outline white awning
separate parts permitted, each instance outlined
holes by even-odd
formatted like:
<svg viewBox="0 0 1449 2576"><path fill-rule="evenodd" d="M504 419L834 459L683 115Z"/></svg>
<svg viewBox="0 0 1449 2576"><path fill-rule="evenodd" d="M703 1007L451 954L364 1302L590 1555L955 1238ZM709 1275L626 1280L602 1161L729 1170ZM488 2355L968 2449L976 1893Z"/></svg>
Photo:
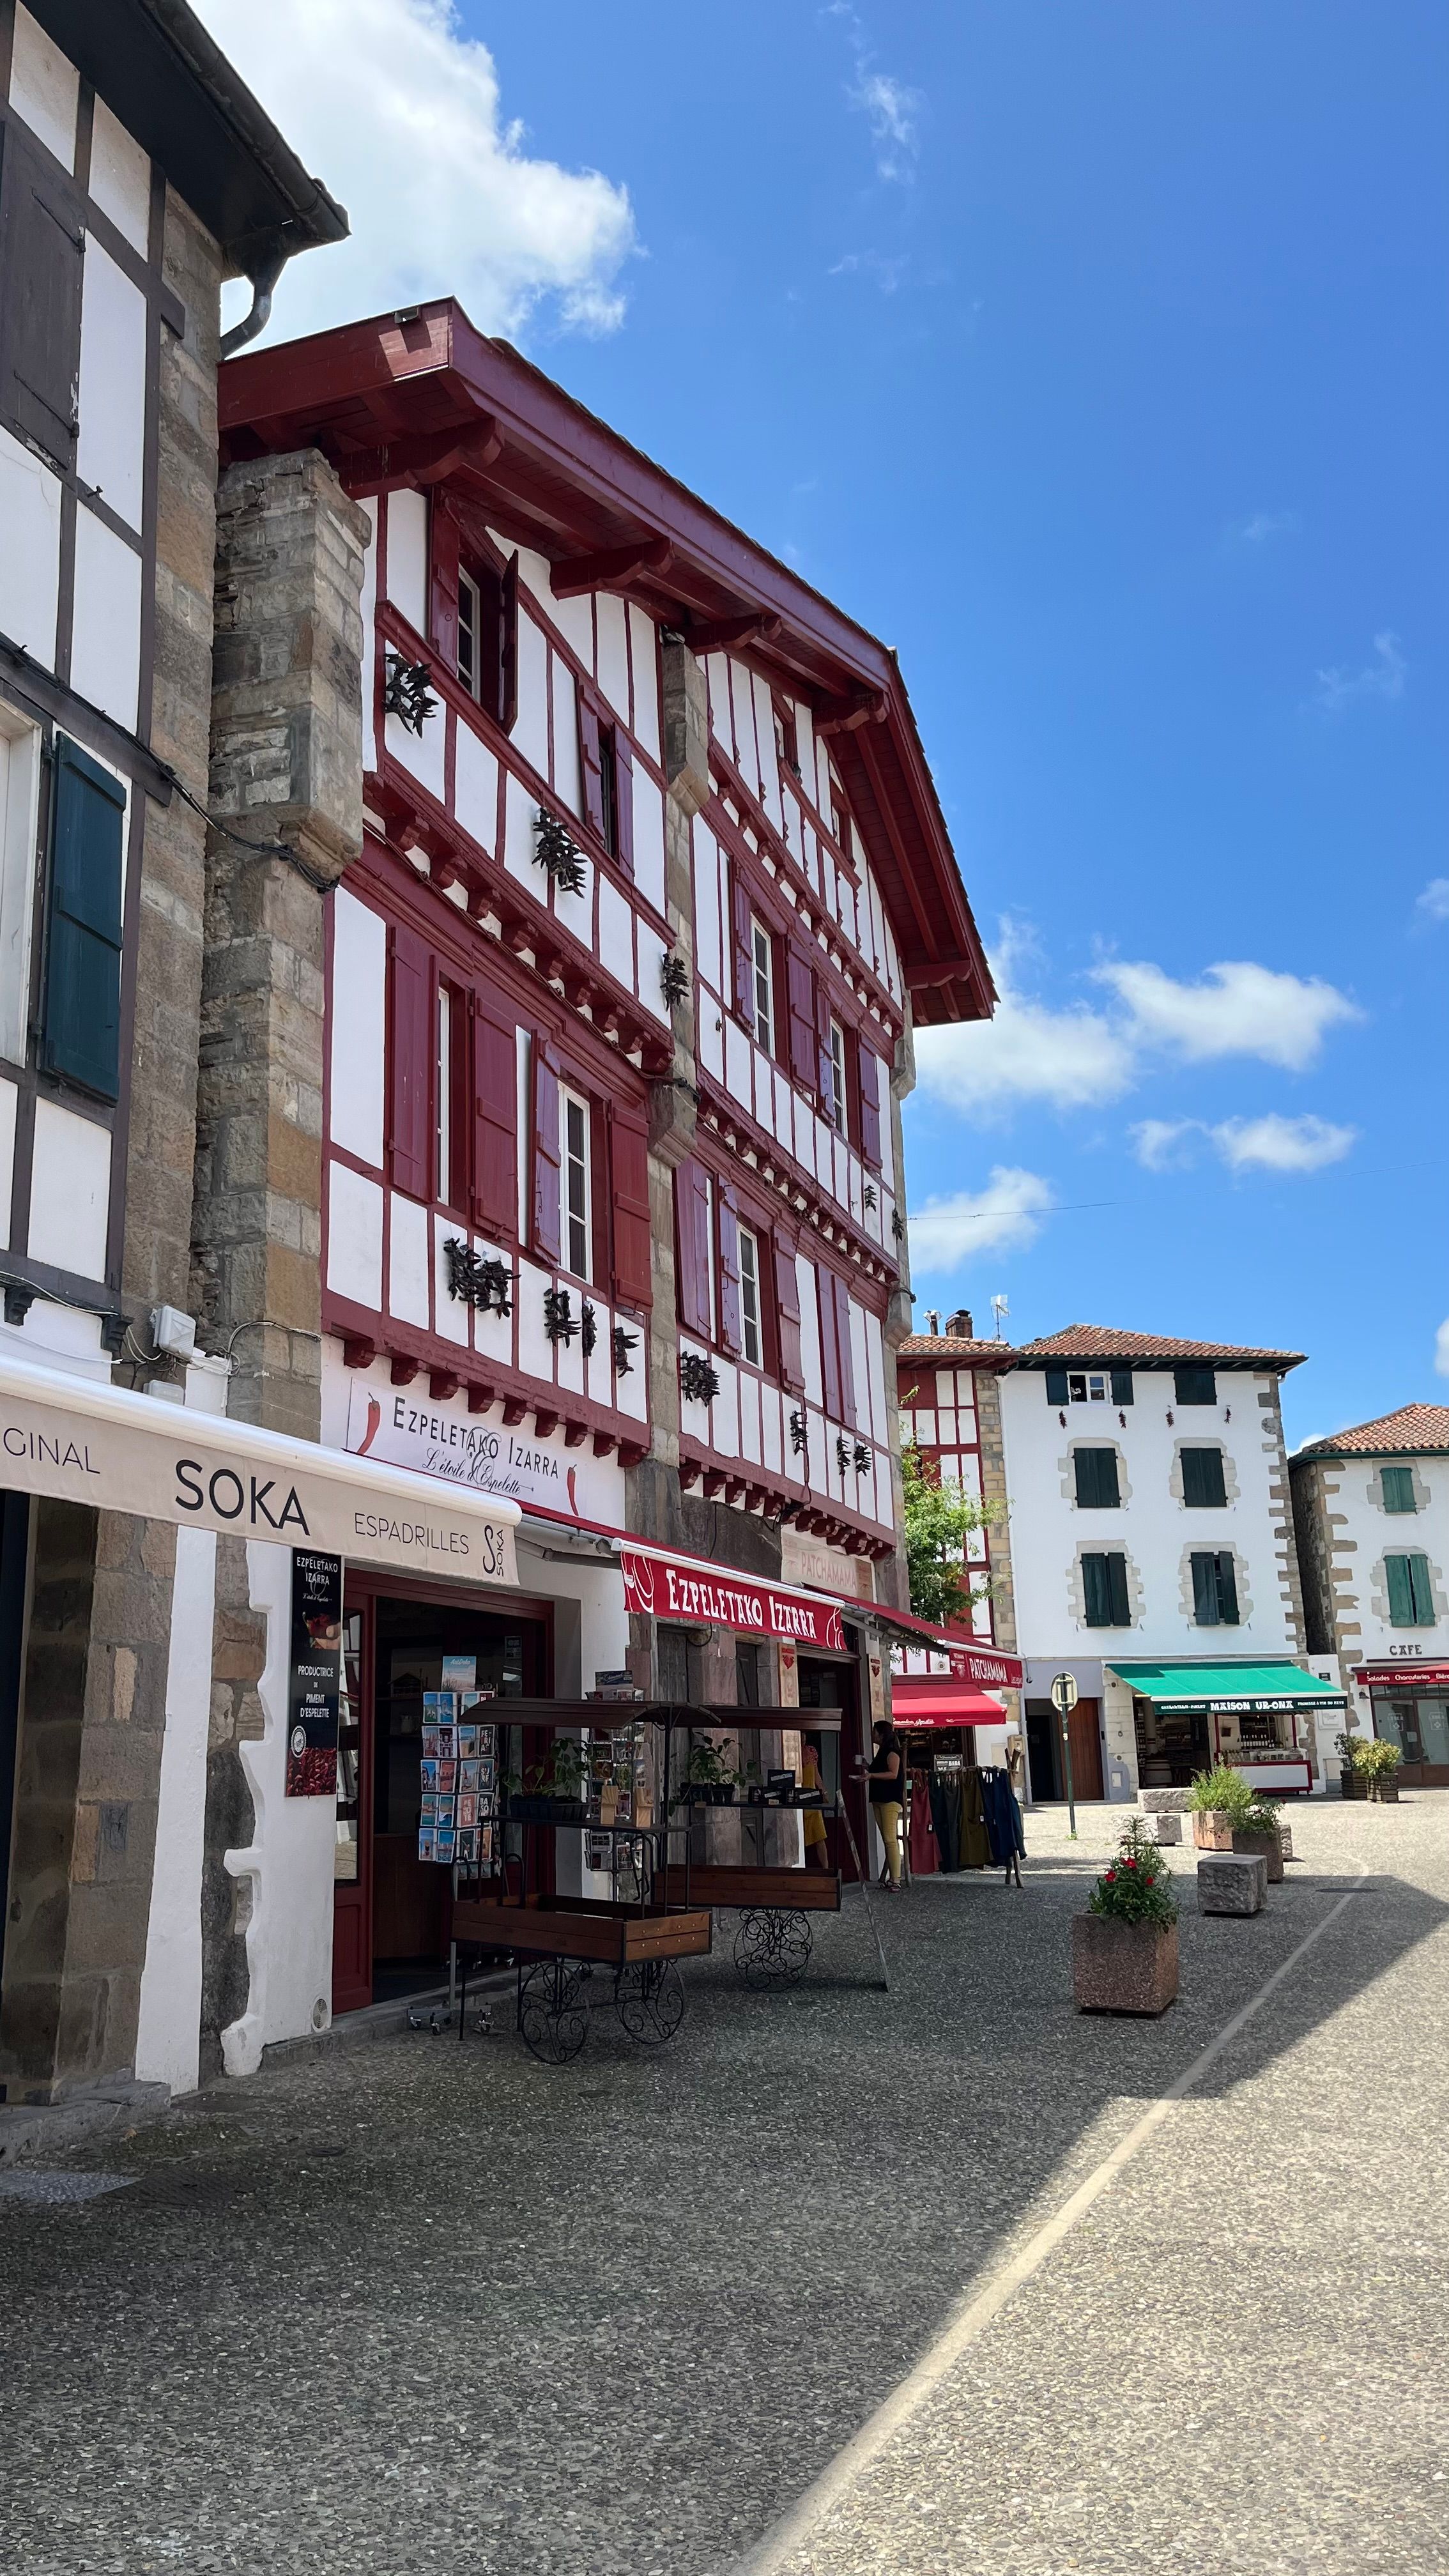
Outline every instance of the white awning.
<svg viewBox="0 0 1449 2576"><path fill-rule="evenodd" d="M514 1531L520 1516L518 1504L220 1416L0 1358L0 1482L3 1486L204 1530L336 1553L344 1559L494 1585L517 1586Z"/></svg>

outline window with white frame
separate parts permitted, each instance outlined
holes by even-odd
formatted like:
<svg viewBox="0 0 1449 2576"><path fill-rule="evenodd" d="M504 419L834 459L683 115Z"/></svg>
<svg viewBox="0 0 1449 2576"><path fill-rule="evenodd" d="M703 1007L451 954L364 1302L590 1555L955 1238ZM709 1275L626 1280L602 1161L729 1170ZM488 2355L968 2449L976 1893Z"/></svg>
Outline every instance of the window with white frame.
<svg viewBox="0 0 1449 2576"><path fill-rule="evenodd" d="M482 625L482 606L479 586L470 574L460 568L458 602L457 657L458 677L475 700L480 692Z"/></svg>
<svg viewBox="0 0 1449 2576"><path fill-rule="evenodd" d="M831 1121L839 1135L844 1136L847 1131L846 1047L844 1031L839 1023L832 1019L829 1028L831 1096L828 1106Z"/></svg>
<svg viewBox="0 0 1449 2576"><path fill-rule="evenodd" d="M586 1281L591 1275L590 1250L590 1121L587 1103L567 1090L561 1092L561 1166L564 1264L571 1273Z"/></svg>
<svg viewBox="0 0 1449 2576"><path fill-rule="evenodd" d="M758 1239L750 1229L740 1225L738 1232L740 1288L743 1357L750 1366L763 1366L761 1316L760 1263Z"/></svg>
<svg viewBox="0 0 1449 2576"><path fill-rule="evenodd" d="M754 999L754 1034L759 1044L768 1052L774 1053L773 944L769 932L759 920L752 918L751 929Z"/></svg>

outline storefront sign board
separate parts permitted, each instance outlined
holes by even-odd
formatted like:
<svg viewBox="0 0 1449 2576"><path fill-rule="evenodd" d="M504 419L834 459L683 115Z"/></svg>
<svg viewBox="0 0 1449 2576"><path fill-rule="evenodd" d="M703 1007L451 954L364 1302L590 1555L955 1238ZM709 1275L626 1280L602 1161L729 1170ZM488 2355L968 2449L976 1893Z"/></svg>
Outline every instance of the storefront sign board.
<svg viewBox="0 0 1449 2576"><path fill-rule="evenodd" d="M1023 1683L1023 1664L1021 1659L991 1648L959 1648L953 1642L949 1650L953 1677L966 1680L981 1689L1021 1688Z"/></svg>
<svg viewBox="0 0 1449 2576"><path fill-rule="evenodd" d="M1438 1694L1449 1690L1449 1665L1398 1663L1389 1665L1375 1664L1352 1669L1355 1684L1366 1687L1372 1692L1411 1695L1419 1693Z"/></svg>
<svg viewBox="0 0 1449 2576"><path fill-rule="evenodd" d="M336 1765L341 1677L343 1567L339 1555L295 1548L292 1558L288 1739L285 1791L286 1796L334 1796L337 1788Z"/></svg>
<svg viewBox="0 0 1449 2576"><path fill-rule="evenodd" d="M786 1583L869 1601L874 1600L874 1570L870 1558L851 1555L787 1524L781 1531L781 1579Z"/></svg>
<svg viewBox="0 0 1449 2576"><path fill-rule="evenodd" d="M637 1615L718 1627L757 1637L794 1640L802 1647L844 1652L845 1640L839 1606L824 1599L792 1593L728 1570L720 1572L686 1560L644 1552L625 1545L620 1549L627 1609Z"/></svg>
<svg viewBox="0 0 1449 2576"><path fill-rule="evenodd" d="M546 1508L553 1517L616 1525L623 1518L624 1474L616 1460L599 1460L585 1447L567 1448L561 1428L542 1438L523 1425L513 1428L468 1413L465 1399L435 1402L415 1387L400 1389L355 1375L349 1394L345 1447L353 1454L384 1460L467 1490Z"/></svg>

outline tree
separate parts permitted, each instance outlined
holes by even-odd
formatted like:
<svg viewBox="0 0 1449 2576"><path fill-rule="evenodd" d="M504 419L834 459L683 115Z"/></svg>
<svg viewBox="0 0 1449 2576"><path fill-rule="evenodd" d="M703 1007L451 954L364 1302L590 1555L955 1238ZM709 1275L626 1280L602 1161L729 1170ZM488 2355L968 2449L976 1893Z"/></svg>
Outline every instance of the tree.
<svg viewBox="0 0 1449 2576"><path fill-rule="evenodd" d="M992 1526L999 1519L999 1505L975 1501L960 1486L943 1484L936 1464L925 1460L914 1442L902 1451L906 1546L912 1612L937 1627L968 1617L972 1605L991 1596L990 1580L970 1582L965 1563L965 1543L971 1532Z"/></svg>

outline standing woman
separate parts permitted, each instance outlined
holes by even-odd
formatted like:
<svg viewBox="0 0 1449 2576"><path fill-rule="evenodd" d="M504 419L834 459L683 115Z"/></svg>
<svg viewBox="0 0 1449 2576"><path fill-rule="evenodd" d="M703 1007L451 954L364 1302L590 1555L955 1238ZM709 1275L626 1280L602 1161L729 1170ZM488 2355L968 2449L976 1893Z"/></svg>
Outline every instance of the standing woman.
<svg viewBox="0 0 1449 2576"><path fill-rule="evenodd" d="M874 1757L868 1773L870 1800L885 1849L891 1892L900 1892L902 1868L902 1832L905 1786L905 1763L900 1741L891 1722L881 1719L873 1724Z"/></svg>

